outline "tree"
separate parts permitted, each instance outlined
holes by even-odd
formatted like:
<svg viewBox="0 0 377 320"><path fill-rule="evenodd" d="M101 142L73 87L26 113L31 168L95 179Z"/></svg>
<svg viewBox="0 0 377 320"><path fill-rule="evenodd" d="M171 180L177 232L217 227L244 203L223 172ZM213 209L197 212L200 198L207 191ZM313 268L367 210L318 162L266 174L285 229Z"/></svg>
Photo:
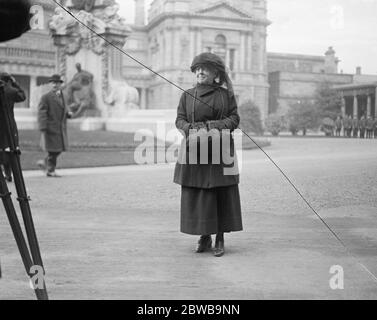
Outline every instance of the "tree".
<svg viewBox="0 0 377 320"><path fill-rule="evenodd" d="M341 109L342 103L340 94L335 90L332 87L331 83L327 82L322 82L318 87L315 94L315 104L318 111L318 115L321 120L325 118L329 118L335 120L340 113L341 113Z"/></svg>
<svg viewBox="0 0 377 320"><path fill-rule="evenodd" d="M314 103L309 101L304 101L302 102L298 102L291 105L289 110L287 114L287 118L289 125L289 129L295 136L299 130L303 130L302 131L305 136L308 129L318 129L319 123L318 112Z"/></svg>
<svg viewBox="0 0 377 320"><path fill-rule="evenodd" d="M285 128L285 121L283 116L279 114L275 113L273 114L271 114L266 118L265 123L266 129L274 136L278 136L281 131Z"/></svg>
<svg viewBox="0 0 377 320"><path fill-rule="evenodd" d="M261 118L261 114L260 110L256 104L251 100L248 100L241 104L239 108L239 112L241 120L240 125L242 129L246 132L251 132L255 133L259 135L263 135L264 132L263 125Z"/></svg>

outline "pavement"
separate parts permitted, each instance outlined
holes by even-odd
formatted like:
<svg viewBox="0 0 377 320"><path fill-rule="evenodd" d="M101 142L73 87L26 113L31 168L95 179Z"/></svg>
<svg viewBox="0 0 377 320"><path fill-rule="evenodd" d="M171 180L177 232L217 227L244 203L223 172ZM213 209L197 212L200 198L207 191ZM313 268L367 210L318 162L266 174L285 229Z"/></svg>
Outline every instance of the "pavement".
<svg viewBox="0 0 377 320"><path fill-rule="evenodd" d="M240 189L243 215L244 231L225 235L226 255L217 259L209 252L201 254L194 253L197 237L179 233L180 187L172 183L174 164L59 170L63 177L59 179L47 178L37 171L26 171L24 175L29 195L32 199L31 207L47 274L46 281L50 299L129 299L144 300L157 299L170 300L207 299L211 300L238 299L242 300L269 299L377 299L377 140L289 138L271 138L272 145L265 150L296 186L324 222L311 210L262 152L258 150L245 151L242 155L242 171ZM31 289L3 208L0 206L0 255L3 277L0 281L0 299L36 299ZM344 275L343 290L340 281L336 289L330 287L341 275L340 269ZM337 273L331 273L333 266L338 266Z"/></svg>

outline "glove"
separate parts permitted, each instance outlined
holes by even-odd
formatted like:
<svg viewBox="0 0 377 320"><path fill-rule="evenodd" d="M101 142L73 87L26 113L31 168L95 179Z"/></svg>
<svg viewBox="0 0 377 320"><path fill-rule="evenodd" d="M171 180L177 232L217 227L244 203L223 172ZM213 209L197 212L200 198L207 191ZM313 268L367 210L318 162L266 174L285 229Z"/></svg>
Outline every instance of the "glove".
<svg viewBox="0 0 377 320"><path fill-rule="evenodd" d="M213 130L211 129L215 129L219 130L223 129L223 125L220 121L216 120L214 121L207 121L206 124L208 131Z"/></svg>
<svg viewBox="0 0 377 320"><path fill-rule="evenodd" d="M191 125L191 129L201 130L202 129L207 129L207 127L205 123L203 122L196 122Z"/></svg>

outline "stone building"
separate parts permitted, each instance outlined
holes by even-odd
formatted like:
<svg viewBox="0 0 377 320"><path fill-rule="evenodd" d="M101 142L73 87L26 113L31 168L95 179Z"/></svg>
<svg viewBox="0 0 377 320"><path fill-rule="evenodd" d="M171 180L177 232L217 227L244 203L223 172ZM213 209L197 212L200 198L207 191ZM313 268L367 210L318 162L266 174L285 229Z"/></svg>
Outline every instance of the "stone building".
<svg viewBox="0 0 377 320"><path fill-rule="evenodd" d="M36 12L35 18L32 22L33 29L19 38L0 44L0 70L12 74L20 84L26 92L27 100L23 103L16 104L16 114L21 118L23 114L27 114L31 105L35 105L37 101L31 101L31 97L34 96L32 91L37 89L39 85L46 83L48 78L55 72L56 58L56 51L48 31L48 21L53 13L55 6L52 2L39 0L32 0L34 13Z"/></svg>
<svg viewBox="0 0 377 320"><path fill-rule="evenodd" d="M345 85L345 88L352 84L357 86L369 82L377 81L377 76L373 75L361 75L361 67L358 67L355 74L344 74L338 72L338 67L339 59L336 57L334 49L330 47L323 56L318 56L278 53L268 53L268 81L270 86L269 95L269 101L268 114L277 112L283 114L289 110L290 105L304 101L313 100L317 89L320 84L326 82L336 87Z"/></svg>
<svg viewBox="0 0 377 320"><path fill-rule="evenodd" d="M263 116L267 114L268 96L267 65L266 45L267 27L270 23L267 19L266 1L236 0L221 1L217 0L154 0L149 8L148 22L145 24L144 5L144 0L135 0L136 21L132 26L133 32L129 38L125 47L126 51L152 69L185 90L194 85L194 78L189 69L193 57L202 52L207 51L215 53L221 56L229 69L236 95L240 100L250 98L254 100L260 108ZM139 65L131 59L124 57L123 75L128 83L138 88L142 96L141 104L142 108L159 109L176 109L181 91L163 79Z"/></svg>
<svg viewBox="0 0 377 320"><path fill-rule="evenodd" d="M351 84L335 86L334 88L341 94L342 98L342 115L348 115L356 117L359 119L363 116L369 117L370 116L377 118L377 78L374 82L356 83L355 82Z"/></svg>
<svg viewBox="0 0 377 320"><path fill-rule="evenodd" d="M163 109L173 111L177 106L181 90L158 76L154 72L159 74L183 89L188 89L196 82L189 68L193 57L200 52L209 51L216 53L224 59L229 70L239 102L250 98L258 105L264 118L270 113L287 111L291 103L312 99L319 82L327 81L337 86L366 84L373 85L377 80L377 76L362 75L359 69L355 75L339 73L338 68L339 59L335 56L335 51L330 47L323 56L304 55L266 52L267 28L270 23L267 17L267 0L154 0L149 9L147 21L145 0L135 0L135 22L129 25L132 31L128 38L124 49L127 54L123 56L120 69L122 77L130 85L137 88L140 93L140 109ZM46 83L48 77L57 70L57 54L47 25L56 8L53 2L42 0L32 0L36 10L43 7L43 16L37 15L39 21L34 21L36 28L15 40L0 44L0 70L13 74L27 92L28 100L24 103L16 105L16 116L19 122L27 117L35 116L42 84ZM345 97L345 113L354 112L354 95L350 92L361 92L358 88L344 87L342 91ZM364 94L356 95L361 98L357 106L368 106L368 98L363 98ZM372 94L370 98L371 112L375 111L374 104L376 100ZM29 121L23 121L23 128L36 127ZM133 58L143 63L143 66L135 62Z"/></svg>

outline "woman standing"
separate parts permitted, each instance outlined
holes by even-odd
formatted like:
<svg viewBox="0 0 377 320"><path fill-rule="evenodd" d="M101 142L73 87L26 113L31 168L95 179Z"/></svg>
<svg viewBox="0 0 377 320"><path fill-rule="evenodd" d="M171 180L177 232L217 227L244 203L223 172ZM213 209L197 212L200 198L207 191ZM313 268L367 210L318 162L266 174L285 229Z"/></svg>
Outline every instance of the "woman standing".
<svg viewBox="0 0 377 320"><path fill-rule="evenodd" d="M214 254L217 258L224 254L224 233L242 230L241 208L239 190L239 174L237 170L231 174L225 170L230 166L222 160L218 163L212 162L210 153L208 163L196 163L177 161L174 176L174 182L182 186L181 203L181 232L200 236L196 252L200 253L212 249L212 234L216 234ZM230 132L238 127L240 119L231 81L226 71L225 64L219 56L211 53L203 53L194 58L191 69L196 74L197 82L195 87L182 94L177 113L176 126L186 137L197 132L216 130L224 137L225 131ZM235 155L233 139L231 135L229 143L230 155ZM236 159L230 167L237 167ZM187 153L191 152L190 148Z"/></svg>

